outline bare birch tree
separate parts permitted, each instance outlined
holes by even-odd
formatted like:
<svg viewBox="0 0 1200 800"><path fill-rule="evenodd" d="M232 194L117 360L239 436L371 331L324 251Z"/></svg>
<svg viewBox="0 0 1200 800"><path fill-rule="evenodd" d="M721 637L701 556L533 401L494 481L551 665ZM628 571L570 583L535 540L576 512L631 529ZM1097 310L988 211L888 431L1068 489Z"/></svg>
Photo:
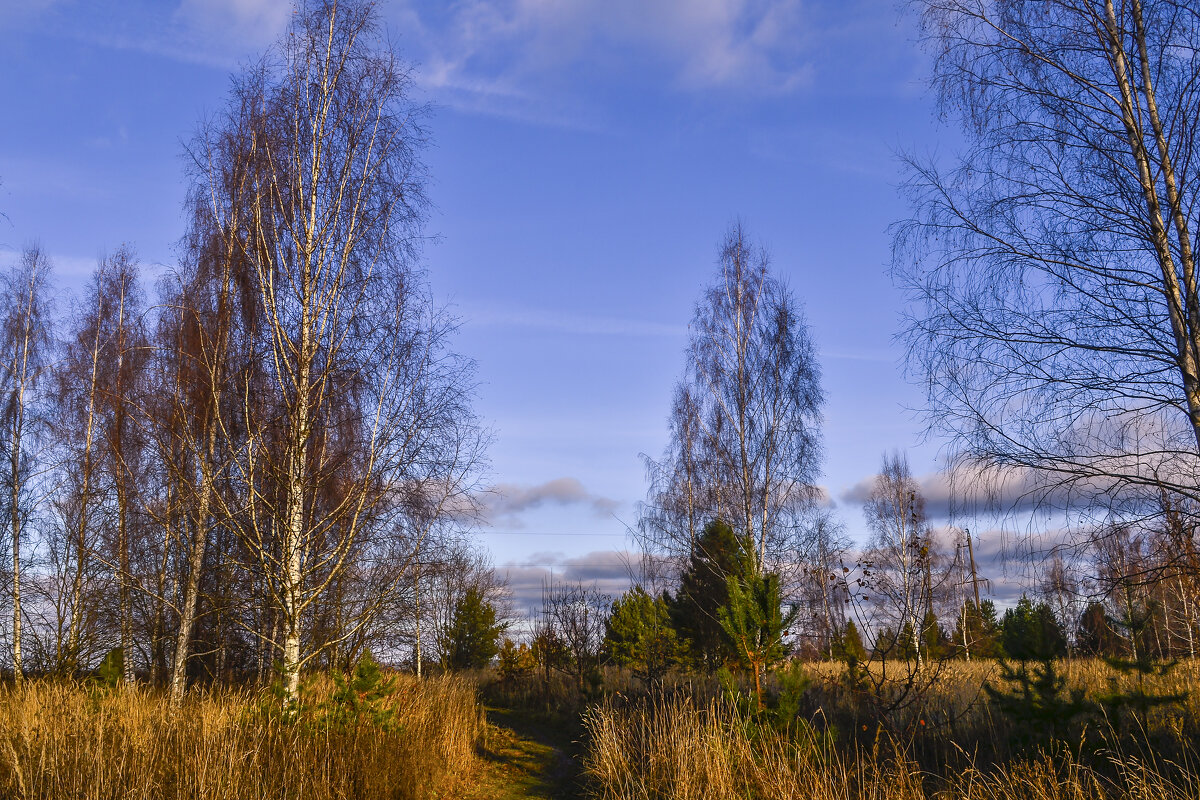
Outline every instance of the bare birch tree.
<svg viewBox="0 0 1200 800"><path fill-rule="evenodd" d="M895 638L890 647L912 655L919 670L925 663L927 622L948 596L948 581L952 568L942 556L925 514L925 500L911 473L906 456L899 452L885 455L880 472L864 506L864 515L873 535L870 545L863 556L867 574L860 585L870 590L882 618L879 622L889 627Z"/></svg>
<svg viewBox="0 0 1200 800"><path fill-rule="evenodd" d="M657 461L643 454L649 485L649 500L641 505L638 526L638 535L646 552L660 554L669 560L660 566L654 558L645 559L646 566L657 573L656 567L665 566L676 573L681 573L688 558L695 550L699 536L716 509L715 488L710 482L703 463L700 410L691 386L681 383L676 386L669 422L669 445L664 457ZM653 583L660 576L656 574L644 576Z"/></svg>
<svg viewBox="0 0 1200 800"><path fill-rule="evenodd" d="M785 594L797 598L799 605L806 610L797 619L795 625L807 653L832 658L834 654L835 644L845 627L846 617L844 606L845 592L840 580L843 575L842 569L851 548L851 542L846 536L842 525L827 510L814 515L810 540L800 573L796 577L792 586L784 587Z"/></svg>
<svg viewBox="0 0 1200 800"><path fill-rule="evenodd" d="M470 411L471 365L446 349L452 323L427 297L414 262L424 210L424 169L416 154L424 139L419 110L408 100L409 72L382 40L371 4L329 0L300 9L287 36L265 62L241 75L218 133L242 131L251 163L245 204L230 204L223 173L230 165L221 159L196 163L219 230L245 260L262 326L256 335L252 364L238 380L244 430L240 436L222 427L219 439L238 444L230 459L231 481L240 488L231 495L216 493L223 518L230 520L261 571L265 588L279 614L279 634L260 632L282 649L284 685L289 698L297 697L300 670L318 651L303 651L306 620L316 611L321 597L364 552L386 547L390 536L418 537L449 514L467 505L483 442ZM345 620L340 636L351 635L365 620Z"/></svg>
<svg viewBox="0 0 1200 800"><path fill-rule="evenodd" d="M252 192L252 166L263 159L252 145L253 132L233 124L233 112L203 125L189 150L192 180L188 204L192 223L182 242L183 255L178 283L168 300L167 355L177 373L171 411L178 419L174 435L178 440L179 460L172 470L187 512L184 524L189 533L181 539L184 571L171 678L172 702L179 703L186 688L187 665L200 596L203 568L211 533L219 518L219 479L244 431L236 394L228 388L240 374L251 380L256 373L248 368L261 318L252 267L243 246Z"/></svg>
<svg viewBox="0 0 1200 800"><path fill-rule="evenodd" d="M792 294L770 271L768 254L751 243L740 223L731 227L720 248L718 276L697 305L692 322L686 373L676 397L671 424L672 441L662 464L648 464L654 479L643 520L643 534L685 557L697 534L697 525L719 517L729 522L754 551L748 554L757 572L765 570L769 561L784 561L802 545L806 516L816 496L815 481L820 465L820 370L806 323Z"/></svg>
<svg viewBox="0 0 1200 800"><path fill-rule="evenodd" d="M906 331L913 363L928 379L931 426L952 438L960 460L997 471L1027 470L1041 481L1034 491L1055 491L1058 497L1132 495L1152 507L1160 486L1195 499L1200 451L1200 297L1194 250L1200 163L1193 155L1200 124L1200 12L1193 3L1162 0L1019 2L1015 0L918 0L927 44L934 58L933 84L947 111L962 122L968 147L951 167L911 159L909 188L916 214L897 228L896 270L916 304Z"/></svg>
<svg viewBox="0 0 1200 800"><path fill-rule="evenodd" d="M38 246L26 249L18 263L5 275L0 297L0 390L0 445L3 449L7 469L4 474L6 515L12 559L12 601L13 607L12 662L15 679L19 684L22 678L22 597L21 592L23 531L31 512L28 484L38 454L31 446L32 430L31 405L48 364L51 339L47 289L51 266L47 257Z"/></svg>
<svg viewBox="0 0 1200 800"><path fill-rule="evenodd" d="M602 594L596 587L587 587L581 583L551 584L543 587L542 607L540 613L541 632L546 641L556 643L561 649L563 659L554 665L574 678L577 690L583 693L590 676L600 667L605 633L611 610L612 597Z"/></svg>
<svg viewBox="0 0 1200 800"><path fill-rule="evenodd" d="M144 330L144 303L139 282L139 265L131 249L123 246L99 263L95 278L95 310L99 341L97 380L99 413L98 417L102 459L99 464L111 497L110 540L104 556L107 566L112 570L117 589L117 612L124 681L134 681L134 594L136 589L132 562L136 521L140 503L138 496L144 437L140 384L149 353Z"/></svg>
<svg viewBox="0 0 1200 800"><path fill-rule="evenodd" d="M57 660L60 671L69 674L83 666L85 634L97 610L90 600L97 545L100 445L99 441L100 379L104 330L100 320L106 315L104 297L99 291L94 278L87 299L76 311L77 327L66 343L63 356L53 372L57 399L54 419L55 437L61 447L55 505L61 528L52 547L68 598L63 604L66 630Z"/></svg>

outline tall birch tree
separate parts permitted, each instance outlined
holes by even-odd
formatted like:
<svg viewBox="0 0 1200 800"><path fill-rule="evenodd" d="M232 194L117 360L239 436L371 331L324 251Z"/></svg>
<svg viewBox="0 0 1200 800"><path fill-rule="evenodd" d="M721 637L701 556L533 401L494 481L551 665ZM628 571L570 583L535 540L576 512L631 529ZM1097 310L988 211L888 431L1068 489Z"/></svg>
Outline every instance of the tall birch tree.
<svg viewBox="0 0 1200 800"><path fill-rule="evenodd" d="M3 449L5 468L3 479L6 491L3 500L12 558L12 664L15 679L19 684L23 676L22 655L22 548L25 524L32 513L29 482L37 457L37 432L31 429L36 420L31 413L31 406L49 362L51 340L48 287L51 266L48 258L38 246L26 248L18 263L5 275L0 295L0 442Z"/></svg>
<svg viewBox="0 0 1200 800"><path fill-rule="evenodd" d="M133 567L139 498L145 424L142 413L141 383L149 353L144 327L144 301L139 281L139 264L131 248L123 246L99 263L95 276L94 299L99 348L96 355L98 415L102 459L99 464L110 497L111 525L105 559L113 574L117 590L117 613L124 682L132 683L135 676L134 639L134 594L137 590Z"/></svg>
<svg viewBox="0 0 1200 800"><path fill-rule="evenodd" d="M276 50L238 79L224 117L208 138L240 132L248 170L245 202L232 203L224 175L229 161L207 158L217 147L201 147L196 171L211 205L215 232L244 259L258 317L251 358L236 383L243 432L233 432L220 414L218 438L230 447L229 480L236 490L213 495L256 564L278 616L277 632L258 631L282 652L284 689L291 700L297 696L300 670L319 653L306 638L306 624L318 610L322 596L360 560L392 551L395 540L417 541L453 513L466 508L484 443L470 410L472 365L447 349L453 323L430 301L415 263L424 211L421 110L409 100L409 72L382 38L372 4L327 0L302 7ZM321 647L331 647L366 623L370 608L357 619L343 620L337 637L321 636ZM400 575L385 591L399 591Z"/></svg>
<svg viewBox="0 0 1200 800"><path fill-rule="evenodd" d="M53 545L67 598L63 605L66 632L60 639L57 669L69 675L83 666L86 634L96 610L89 601L97 546L99 479L97 466L101 449L99 434L101 347L104 335L101 319L106 316L104 295L100 294L94 276L85 302L76 309L77 326L68 337L63 349L63 357L53 369L55 393L54 433L60 447L60 464L56 484L56 509L62 526Z"/></svg>
<svg viewBox="0 0 1200 800"><path fill-rule="evenodd" d="M651 539L686 557L697 536L697 524L720 518L728 522L746 545L754 574L774 566L767 562L793 561L807 534L806 514L813 508L821 455L819 427L823 400L819 367L807 325L792 292L770 272L769 256L751 242L741 224L733 225L720 246L717 275L698 303L692 320L685 375L677 392L671 420L672 439L662 464L649 464L654 479L642 522Z"/></svg>
<svg viewBox="0 0 1200 800"><path fill-rule="evenodd" d="M915 214L897 227L895 270L914 302L906 333L914 365L928 380L930 424L950 437L959 459L1005 480L1015 472L1039 479L1034 490L1107 503L1120 495L1152 508L1161 488L1195 500L1200 476L1200 286L1194 261L1200 169L1195 150L1200 124L1200 9L1181 0L1046 0L918 0L926 43L933 57L932 83L947 113L961 123L967 143L959 158L941 163L910 158L908 186Z"/></svg>
<svg viewBox="0 0 1200 800"><path fill-rule="evenodd" d="M182 543L183 577L170 685L172 701L179 704L186 688L187 667L198 610L206 554L214 527L220 522L219 480L243 437L246 408L239 408L237 392L229 389L241 374L244 389L248 375L261 375L248 369L261 319L251 262L243 244L248 234L248 205L253 192L252 165L263 157L251 145L253 132L233 124L231 114L203 124L189 149L191 186L187 205L192 223L181 244L183 256L178 281L168 300L163 345L177 375L172 390L171 414L177 421L170 437L178 442L179 461L171 470L185 509Z"/></svg>

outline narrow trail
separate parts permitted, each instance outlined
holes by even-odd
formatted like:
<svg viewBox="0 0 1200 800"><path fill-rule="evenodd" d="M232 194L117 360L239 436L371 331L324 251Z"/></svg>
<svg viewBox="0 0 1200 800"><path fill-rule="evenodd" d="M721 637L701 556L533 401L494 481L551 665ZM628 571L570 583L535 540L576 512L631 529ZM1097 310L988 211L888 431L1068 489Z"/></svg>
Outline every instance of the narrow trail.
<svg viewBox="0 0 1200 800"><path fill-rule="evenodd" d="M516 800L526 798L542 798L546 800L579 800L585 796L581 785L579 761L573 756L575 732L562 724L547 723L526 713L509 709L487 707L488 734L479 751L484 765L472 788L464 797L468 800Z"/></svg>

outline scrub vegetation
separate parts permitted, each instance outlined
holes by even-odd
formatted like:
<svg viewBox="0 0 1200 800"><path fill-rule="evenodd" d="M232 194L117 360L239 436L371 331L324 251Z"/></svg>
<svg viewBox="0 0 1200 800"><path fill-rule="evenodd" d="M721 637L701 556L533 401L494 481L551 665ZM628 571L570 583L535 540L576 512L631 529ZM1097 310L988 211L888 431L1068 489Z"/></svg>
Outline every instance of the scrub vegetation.
<svg viewBox="0 0 1200 800"><path fill-rule="evenodd" d="M70 310L55 308L48 254L30 246L0 279L0 521L5 552L0 700L0 797L20 800L514 797L1138 800L1200 797L1200 283L1194 257L1200 190L1200 10L1183 0L913 0L944 113L962 126L965 149L951 161L904 158L911 217L896 224L893 273L908 301L901 337L927 393L928 433L944 444L953 511L928 500L903 451L887 450L860 498L868 537L852 541L820 481L824 449L822 365L801 299L740 221L727 228L692 316L662 453L644 459L649 487L634 530L640 552L633 587L617 598L582 583L546 582L540 608L518 617L504 582L470 536L486 508L488 432L475 414L475 364L453 348L457 319L433 300L425 272L427 109L414 100L413 77L368 0L300 2L281 41L233 77L227 98L186 143L187 214L176 267L149 290L132 246L105 255ZM950 523L975 518L1023 523L1003 541L1028 565L1016 592L991 586L975 552L1000 540Z"/></svg>

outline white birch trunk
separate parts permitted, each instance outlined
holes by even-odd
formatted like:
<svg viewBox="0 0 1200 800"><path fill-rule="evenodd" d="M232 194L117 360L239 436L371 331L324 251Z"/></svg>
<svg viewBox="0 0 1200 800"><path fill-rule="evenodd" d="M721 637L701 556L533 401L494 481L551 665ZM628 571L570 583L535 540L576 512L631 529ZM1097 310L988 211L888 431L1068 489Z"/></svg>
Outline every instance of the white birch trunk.
<svg viewBox="0 0 1200 800"><path fill-rule="evenodd" d="M93 447L95 435L96 401L99 365L100 337L100 328L97 324L91 351L91 367L89 384L84 446L81 469L80 506L75 534L76 562L72 583L71 614L67 637L69 665L72 671L78 669L81 644L83 617L83 586L87 571L89 550L87 534L91 496L91 481L93 469Z"/></svg>
<svg viewBox="0 0 1200 800"><path fill-rule="evenodd" d="M170 693L172 704L179 705L185 693L187 680L186 673L204 558L208 536L208 524L211 495L214 489L210 457L214 446L215 430L210 428L206 450L200 457L201 483L196 518L190 544L187 578L180 615L179 630L174 654Z"/></svg>

